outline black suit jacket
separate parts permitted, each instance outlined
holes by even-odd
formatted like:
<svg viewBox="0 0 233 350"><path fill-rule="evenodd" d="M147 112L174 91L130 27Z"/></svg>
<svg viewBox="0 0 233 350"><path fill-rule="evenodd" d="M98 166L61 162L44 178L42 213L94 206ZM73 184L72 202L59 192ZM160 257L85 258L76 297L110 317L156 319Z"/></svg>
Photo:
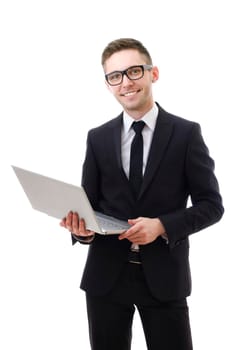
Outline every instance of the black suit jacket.
<svg viewBox="0 0 233 350"><path fill-rule="evenodd" d="M101 126L89 131L87 139L87 149L83 169L82 183L95 210L101 211L106 214L122 219L134 218L141 216L154 218L159 217L165 228L169 241L169 245L160 237L152 243L140 246L142 264L146 280L152 294L160 300L170 300L182 298L188 296L191 291L191 280L189 262L189 243L188 236L218 221L221 217L224 211L217 181L214 172L214 163L203 140L199 124L181 118L168 113L159 106L159 113L139 198L135 201L121 163L121 140L122 114ZM94 240L90 245L87 259L81 283L81 288L94 295L103 295L109 292L114 286L127 261L131 243L127 240L119 241L117 235L107 236L96 234ZM187 202L190 195L193 204L187 208Z"/></svg>

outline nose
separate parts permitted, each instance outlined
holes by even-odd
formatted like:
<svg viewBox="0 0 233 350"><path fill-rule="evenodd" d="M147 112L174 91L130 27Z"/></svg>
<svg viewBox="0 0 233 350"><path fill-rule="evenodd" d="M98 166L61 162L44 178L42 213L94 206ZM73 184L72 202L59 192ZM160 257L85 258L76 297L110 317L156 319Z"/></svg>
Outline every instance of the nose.
<svg viewBox="0 0 233 350"><path fill-rule="evenodd" d="M126 73L126 72L123 73L122 84L125 85L132 84L132 80L128 78L127 74Z"/></svg>

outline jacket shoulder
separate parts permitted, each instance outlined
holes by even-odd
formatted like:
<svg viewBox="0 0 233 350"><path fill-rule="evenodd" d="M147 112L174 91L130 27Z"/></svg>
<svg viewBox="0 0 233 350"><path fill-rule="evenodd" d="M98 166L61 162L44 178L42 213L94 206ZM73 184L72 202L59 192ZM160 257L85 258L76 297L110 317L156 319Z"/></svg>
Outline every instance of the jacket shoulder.
<svg viewBox="0 0 233 350"><path fill-rule="evenodd" d="M200 124L196 122L188 119L169 112L168 112L161 107L159 105L159 119L160 117L163 121L173 123L174 125L186 127L193 127L194 125L198 125Z"/></svg>
<svg viewBox="0 0 233 350"><path fill-rule="evenodd" d="M121 126L122 121L123 117L123 113L122 113L116 117L96 127L89 130L88 134L91 135L101 134L102 132L106 132L106 130L111 129L113 129L117 127L117 126Z"/></svg>

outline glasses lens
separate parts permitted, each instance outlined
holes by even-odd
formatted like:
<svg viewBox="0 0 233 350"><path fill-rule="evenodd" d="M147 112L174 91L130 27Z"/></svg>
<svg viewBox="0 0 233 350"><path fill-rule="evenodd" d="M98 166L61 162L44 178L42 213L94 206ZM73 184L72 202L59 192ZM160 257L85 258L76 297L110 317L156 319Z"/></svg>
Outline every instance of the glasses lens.
<svg viewBox="0 0 233 350"><path fill-rule="evenodd" d="M122 79L122 73L117 71L115 72L113 72L107 75L106 76L107 80L110 85L117 85L121 83Z"/></svg>
<svg viewBox="0 0 233 350"><path fill-rule="evenodd" d="M144 71L143 72L143 67L141 66L134 66L129 68L128 68L126 72L129 79L134 80L140 79L143 75Z"/></svg>

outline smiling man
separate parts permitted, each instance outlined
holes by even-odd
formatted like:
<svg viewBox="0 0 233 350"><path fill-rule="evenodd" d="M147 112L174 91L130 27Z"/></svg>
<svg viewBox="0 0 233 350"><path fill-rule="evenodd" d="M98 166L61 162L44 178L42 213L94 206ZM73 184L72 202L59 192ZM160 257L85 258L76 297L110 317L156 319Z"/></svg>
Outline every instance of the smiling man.
<svg viewBox="0 0 233 350"><path fill-rule="evenodd" d="M173 115L165 111L153 98L152 87L159 77L158 67L154 66L148 50L137 40L128 38L111 41L102 53L102 63L107 87L124 109L118 117L88 132L86 156L83 166L82 183L95 210L128 221L131 227L120 235L103 236L86 230L84 221L75 213L70 212L60 223L72 233L73 243L79 242L89 244L88 256L81 283L81 287L86 293L91 349L96 350L130 350L131 344L133 315L136 307L141 317L148 350L192 350L192 345L187 298L191 292L191 280L189 262L189 236L219 221L224 211L217 181L214 171L214 162L203 139L199 124ZM192 205L187 208L187 202L190 197Z"/></svg>

